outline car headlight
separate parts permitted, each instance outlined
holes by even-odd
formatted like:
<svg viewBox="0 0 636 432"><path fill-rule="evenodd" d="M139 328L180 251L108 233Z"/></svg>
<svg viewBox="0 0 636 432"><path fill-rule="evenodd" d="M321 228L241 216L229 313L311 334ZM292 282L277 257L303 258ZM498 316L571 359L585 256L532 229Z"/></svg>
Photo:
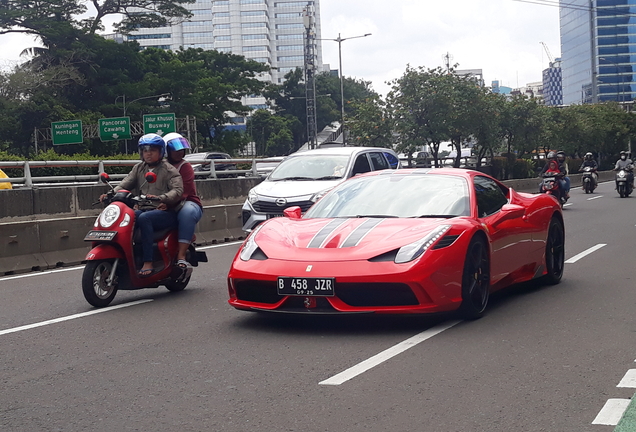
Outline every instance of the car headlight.
<svg viewBox="0 0 636 432"><path fill-rule="evenodd" d="M310 201L314 203L321 199L321 198L329 192L332 188L331 188L315 193L310 199Z"/></svg>
<svg viewBox="0 0 636 432"><path fill-rule="evenodd" d="M249 261L254 253L259 247L255 240L256 235L262 227L262 225L259 225L253 230L246 240L242 247L242 249L239 255L242 261Z"/></svg>
<svg viewBox="0 0 636 432"><path fill-rule="evenodd" d="M451 225L441 225L432 231L422 239L400 248L395 258L394 262L398 264L405 263L412 261L420 256L428 249L451 228Z"/></svg>
<svg viewBox="0 0 636 432"><path fill-rule="evenodd" d="M254 190L250 190L248 194L248 200L251 205L259 200L259 197Z"/></svg>
<svg viewBox="0 0 636 432"><path fill-rule="evenodd" d="M113 225L120 215L121 210L117 205L111 204L106 207L102 212L99 217L99 223L103 228L107 228Z"/></svg>

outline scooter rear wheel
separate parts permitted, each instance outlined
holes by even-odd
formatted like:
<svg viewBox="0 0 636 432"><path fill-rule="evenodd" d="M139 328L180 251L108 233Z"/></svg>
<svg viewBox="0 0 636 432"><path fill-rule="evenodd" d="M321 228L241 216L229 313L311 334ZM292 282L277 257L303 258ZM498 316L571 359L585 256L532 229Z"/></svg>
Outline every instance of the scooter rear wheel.
<svg viewBox="0 0 636 432"><path fill-rule="evenodd" d="M85 266L82 278L82 289L84 296L88 303L95 307L99 308L108 306L116 295L118 289L117 284L117 279L114 279L112 286L107 286L107 280L110 276L112 271L113 263L107 260L100 261L89 261Z"/></svg>

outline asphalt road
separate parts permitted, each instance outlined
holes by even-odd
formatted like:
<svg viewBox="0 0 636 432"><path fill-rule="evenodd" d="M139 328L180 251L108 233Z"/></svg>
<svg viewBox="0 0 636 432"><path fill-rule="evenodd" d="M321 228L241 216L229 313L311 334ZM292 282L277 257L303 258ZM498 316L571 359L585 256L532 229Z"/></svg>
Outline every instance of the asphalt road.
<svg viewBox="0 0 636 432"><path fill-rule="evenodd" d="M227 305L226 273L239 244L222 245L206 249L210 262L197 269L189 286L182 293L169 293L165 288L118 293L112 308L97 311L86 303L80 289L81 268L0 278L0 431L333 431L508 432L512 431L599 432L613 431L615 427L592 424L609 398L631 399L636 389L616 387L630 369L636 368L636 293L632 243L636 235L636 197L620 199L610 183L604 183L592 196L574 188L566 211L566 260L598 247L567 266L562 284L546 287L526 283L493 296L488 315L474 322L455 322L456 317L290 316L264 316L234 310ZM364 367L370 358L378 360L370 367Z"/></svg>

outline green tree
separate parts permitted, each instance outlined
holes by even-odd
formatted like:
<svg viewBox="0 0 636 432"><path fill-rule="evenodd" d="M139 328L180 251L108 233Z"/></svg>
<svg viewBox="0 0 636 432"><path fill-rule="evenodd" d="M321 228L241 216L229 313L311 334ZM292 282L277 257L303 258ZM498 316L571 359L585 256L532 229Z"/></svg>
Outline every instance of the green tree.
<svg viewBox="0 0 636 432"><path fill-rule="evenodd" d="M374 95L362 101L352 104L355 114L348 120L348 127L350 135L349 142L361 146L392 148L394 143L393 124L390 113L387 108L386 103L380 96Z"/></svg>

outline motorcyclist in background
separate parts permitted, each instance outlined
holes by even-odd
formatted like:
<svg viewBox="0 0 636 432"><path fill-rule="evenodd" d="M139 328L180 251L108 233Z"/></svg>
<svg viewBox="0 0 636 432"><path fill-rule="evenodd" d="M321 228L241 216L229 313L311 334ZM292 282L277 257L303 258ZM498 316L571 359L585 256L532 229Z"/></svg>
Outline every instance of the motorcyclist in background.
<svg viewBox="0 0 636 432"><path fill-rule="evenodd" d="M559 186L559 188L564 196L569 198L566 188L566 183L563 179L565 176L565 166L562 166L557 159L557 155L554 151L550 151L546 156L546 163L539 175L541 178L546 177L546 172L551 170L551 163L552 161L554 166L553 170L558 170L557 179ZM543 192L540 184L540 193Z"/></svg>
<svg viewBox="0 0 636 432"><path fill-rule="evenodd" d="M566 154L562 151L558 151L556 154L556 158L559 165L560 171L564 174L563 177L564 187L566 198L569 198L569 193L571 185L570 179L568 175L569 175L569 168L566 161Z"/></svg>
<svg viewBox="0 0 636 432"><path fill-rule="evenodd" d="M633 161L629 158L629 154L625 151L621 151L619 160L617 161L615 166L614 171L618 171L622 169L626 170L628 173L628 179L633 187L634 183L633 166Z"/></svg>
<svg viewBox="0 0 636 432"><path fill-rule="evenodd" d="M593 157L593 155L591 152L587 152L584 157L583 163L582 164L579 169L579 173L580 172L584 171L584 168L588 167L592 168L592 176L594 180L595 184L598 184L598 176L597 172L598 168L598 164Z"/></svg>

